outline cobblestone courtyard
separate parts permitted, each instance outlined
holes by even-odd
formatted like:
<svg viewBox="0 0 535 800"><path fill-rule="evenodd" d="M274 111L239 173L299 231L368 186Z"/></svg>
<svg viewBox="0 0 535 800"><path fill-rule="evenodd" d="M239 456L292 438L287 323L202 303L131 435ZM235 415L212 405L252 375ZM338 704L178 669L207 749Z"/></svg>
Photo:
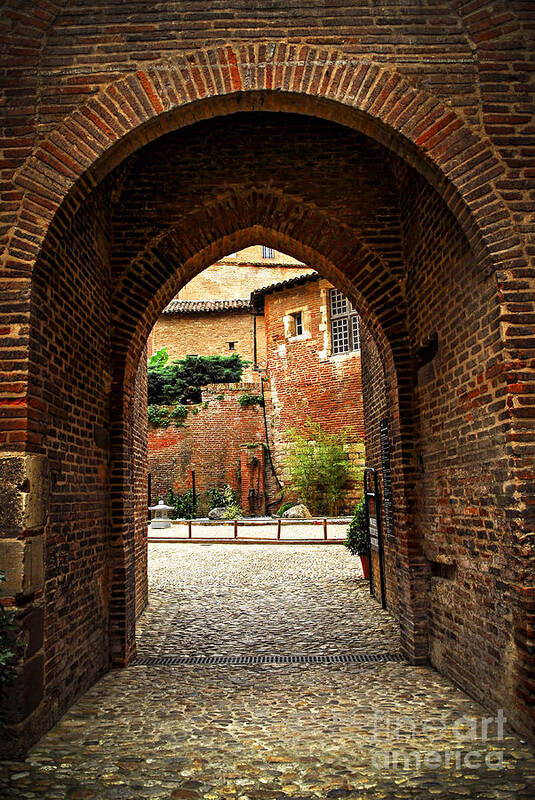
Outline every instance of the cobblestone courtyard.
<svg viewBox="0 0 535 800"><path fill-rule="evenodd" d="M505 727L502 737L494 720L485 739L482 718L491 715L430 668L416 668L394 660L382 663L147 666L137 666L109 673L34 747L25 763L4 764L0 797L87 800L162 798L174 800L353 798L475 798L527 800L535 796L535 760L533 750ZM394 654L398 651L397 628L391 619L370 597L357 562L341 546L167 545L151 544L150 561L151 603L138 625L139 657L167 655Z"/></svg>

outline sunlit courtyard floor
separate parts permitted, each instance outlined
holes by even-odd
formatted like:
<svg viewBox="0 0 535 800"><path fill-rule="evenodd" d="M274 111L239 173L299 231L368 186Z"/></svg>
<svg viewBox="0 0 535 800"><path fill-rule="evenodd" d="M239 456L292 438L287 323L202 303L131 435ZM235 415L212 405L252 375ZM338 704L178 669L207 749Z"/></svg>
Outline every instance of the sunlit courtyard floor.
<svg viewBox="0 0 535 800"><path fill-rule="evenodd" d="M94 686L33 749L25 763L3 764L5 777L0 788L0 798L92 799L133 798L207 799L318 798L535 798L535 758L533 750L507 728L493 720L484 736L482 718L492 716L430 668L415 668L397 660L376 663L185 664L180 666L139 665L110 673ZM199 545L150 545L151 602L138 627L140 658L163 657L296 655L321 656L382 654L394 660L399 649L395 623L371 598L356 561L341 546Z"/></svg>

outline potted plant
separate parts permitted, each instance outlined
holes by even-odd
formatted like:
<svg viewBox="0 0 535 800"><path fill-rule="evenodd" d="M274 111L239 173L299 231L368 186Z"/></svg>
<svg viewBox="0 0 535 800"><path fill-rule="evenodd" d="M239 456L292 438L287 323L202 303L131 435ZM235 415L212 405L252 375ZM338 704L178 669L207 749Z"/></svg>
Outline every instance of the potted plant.
<svg viewBox="0 0 535 800"><path fill-rule="evenodd" d="M358 556L359 554L365 580L369 580L369 543L365 502L363 498L356 508L352 519L347 531L346 538L344 543L351 553Z"/></svg>

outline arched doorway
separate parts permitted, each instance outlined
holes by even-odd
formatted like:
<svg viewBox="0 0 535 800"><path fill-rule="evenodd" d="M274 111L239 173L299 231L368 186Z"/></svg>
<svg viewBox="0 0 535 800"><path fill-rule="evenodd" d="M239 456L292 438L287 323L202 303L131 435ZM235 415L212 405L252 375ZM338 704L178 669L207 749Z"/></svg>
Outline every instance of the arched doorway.
<svg viewBox="0 0 535 800"><path fill-rule="evenodd" d="M264 87L245 92L237 64L228 52L221 64L222 88L210 101L198 99L210 85L195 66L181 103L177 100L175 75L157 72L162 89L145 72L121 82L85 108L86 141L78 117L50 137L20 183L30 187L25 212L37 205L51 221L45 242L36 235L30 249L14 235L11 256L34 263L30 351L30 458L50 474L50 497L46 504L46 573L44 577L44 647L37 639L25 677L44 690L26 710L36 733L111 663L127 664L134 651L135 609L134 494L132 488L135 376L146 338L158 312L187 280L222 255L260 239L312 265L357 304L378 349L372 381L385 390L382 414L370 419L370 460L378 461L376 429L385 414L390 424L396 523L388 574L407 654L415 663L429 657L476 695L497 703L496 664L490 652L501 646L514 676L522 661L509 628L525 624L512 581L500 590L509 613L495 627L484 677L476 668L482 642L465 649L480 628L477 613L486 590L478 560L489 561L485 530L494 543L506 514L489 510L496 497L499 510L507 507L506 433L492 404L502 402L503 372L492 370L502 351L494 270L511 244L511 229L490 184L481 179L487 202L475 199L469 159L461 170L459 152L471 153L483 146L459 118L388 72L351 72L351 104L340 103L327 66L291 72L280 94ZM457 586L439 583L441 564L451 567ZM512 705L517 692L516 678L498 699ZM463 633L449 612L461 596ZM76 140L76 159L65 159L64 150ZM487 178L500 168L489 152ZM28 230L28 215L23 211L20 230ZM431 363L440 352L440 373ZM489 469L478 470L484 454Z"/></svg>

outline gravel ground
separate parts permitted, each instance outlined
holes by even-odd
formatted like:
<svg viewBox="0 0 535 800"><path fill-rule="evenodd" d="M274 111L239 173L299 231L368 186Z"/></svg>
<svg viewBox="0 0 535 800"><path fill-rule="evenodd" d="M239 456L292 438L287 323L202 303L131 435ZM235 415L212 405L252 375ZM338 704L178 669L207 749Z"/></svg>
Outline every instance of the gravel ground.
<svg viewBox="0 0 535 800"><path fill-rule="evenodd" d="M368 583L362 579L360 560L350 555L344 546L292 545L171 544L150 544L149 580L151 588L150 605L138 624L138 652L142 657L156 653L242 655L272 653L311 653L396 652L399 648L398 629L391 617L369 595Z"/></svg>
<svg viewBox="0 0 535 800"><path fill-rule="evenodd" d="M473 798L480 800L534 800L535 754L520 738L493 720L484 737L482 719L491 715L432 669L393 662L374 664L299 664L243 666L136 666L111 672L89 690L33 749L25 762L0 764L0 797L4 800L104 800L154 798L166 800L413 800ZM150 549L151 602L139 625L140 651L147 653L164 652L197 653L199 647L222 654L260 652L376 652L397 647L396 625L370 598L355 559L336 546L154 545Z"/></svg>

